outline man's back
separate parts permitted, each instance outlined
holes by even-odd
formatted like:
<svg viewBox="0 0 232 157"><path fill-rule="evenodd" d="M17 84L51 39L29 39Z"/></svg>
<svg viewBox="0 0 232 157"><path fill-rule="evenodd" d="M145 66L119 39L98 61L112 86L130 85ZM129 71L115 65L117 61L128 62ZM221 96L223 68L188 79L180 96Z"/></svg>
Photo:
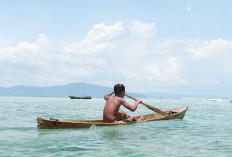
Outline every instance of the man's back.
<svg viewBox="0 0 232 157"><path fill-rule="evenodd" d="M125 94L125 89L124 85L120 84L116 84L114 87L114 91L107 93L104 97L104 98L106 101L105 107L103 113L103 122L110 122L119 121L123 119L128 119L130 116L125 113L125 112L121 110L119 113L119 110L120 106L122 105L126 108L132 111L134 111L136 110L138 105L141 101L142 100L137 99L134 105L132 106L126 102L123 98ZM115 96L112 96L113 93L115 93Z"/></svg>
<svg viewBox="0 0 232 157"><path fill-rule="evenodd" d="M103 113L103 122L114 122L116 119L119 109L121 105L122 98L115 96L108 96L107 98L105 107Z"/></svg>

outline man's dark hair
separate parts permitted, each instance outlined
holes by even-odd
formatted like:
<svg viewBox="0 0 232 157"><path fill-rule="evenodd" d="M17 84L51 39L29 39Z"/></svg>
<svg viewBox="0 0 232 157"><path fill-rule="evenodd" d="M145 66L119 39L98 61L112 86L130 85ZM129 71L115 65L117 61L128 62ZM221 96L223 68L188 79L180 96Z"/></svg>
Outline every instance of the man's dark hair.
<svg viewBox="0 0 232 157"><path fill-rule="evenodd" d="M120 93L125 92L125 86L122 84L116 84L114 87L114 91L115 95L119 95Z"/></svg>

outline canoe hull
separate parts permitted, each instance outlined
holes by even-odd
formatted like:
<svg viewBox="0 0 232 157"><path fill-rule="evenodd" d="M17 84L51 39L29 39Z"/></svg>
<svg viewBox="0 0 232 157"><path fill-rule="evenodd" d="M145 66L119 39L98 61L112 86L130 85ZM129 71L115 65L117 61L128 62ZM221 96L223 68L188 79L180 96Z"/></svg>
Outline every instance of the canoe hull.
<svg viewBox="0 0 232 157"><path fill-rule="evenodd" d="M54 129L75 128L86 128L90 127L94 125L99 126L109 126L122 125L126 125L135 123L139 123L137 122L124 122L120 121L116 123L105 123L101 121L103 120L61 120L55 119L49 118L51 119L47 119L40 117L38 117L37 120L38 126L36 127L41 129L45 128ZM165 111L167 113L173 113L169 116L166 116L160 115L157 113L150 114L146 115L144 115L144 119L143 122L149 121L164 120L179 119L183 119L188 108L187 106L182 106L184 107L181 107ZM137 119L141 117L139 116L134 117Z"/></svg>

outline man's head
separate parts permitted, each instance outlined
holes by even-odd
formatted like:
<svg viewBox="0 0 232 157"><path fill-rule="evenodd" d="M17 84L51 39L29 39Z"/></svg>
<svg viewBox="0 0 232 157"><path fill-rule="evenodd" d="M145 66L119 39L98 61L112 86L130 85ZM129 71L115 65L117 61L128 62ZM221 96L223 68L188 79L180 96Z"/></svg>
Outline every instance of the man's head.
<svg viewBox="0 0 232 157"><path fill-rule="evenodd" d="M122 95L120 94L124 94L121 96L124 96L125 92L125 86L122 84L116 84L114 87L114 91L115 95L120 96Z"/></svg>

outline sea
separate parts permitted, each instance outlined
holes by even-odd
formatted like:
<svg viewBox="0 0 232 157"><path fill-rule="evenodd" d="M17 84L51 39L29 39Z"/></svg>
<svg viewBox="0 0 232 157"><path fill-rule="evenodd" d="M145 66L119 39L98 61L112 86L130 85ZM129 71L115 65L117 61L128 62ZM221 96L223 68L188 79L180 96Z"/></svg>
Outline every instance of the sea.
<svg viewBox="0 0 232 157"><path fill-rule="evenodd" d="M142 101L161 110L166 110L183 106L188 106L189 108L183 120L169 120L145 122L130 125L116 126L93 126L89 128L79 129L37 129L37 117L78 120L97 119L102 119L102 113L105 103L104 98L95 98L83 100L79 99L70 99L67 97L15 97L0 97L0 157L18 157L20 156L39 157L43 156L48 157L60 156L75 157L105 156L116 157L157 157L179 157L183 156L188 157L228 157L232 156L232 104L230 99L185 98L171 99L153 99L143 98ZM121 107L124 111L133 116L154 113L152 111L141 104L140 103L136 111L132 112L125 108ZM134 104L134 100L126 99L127 103Z"/></svg>

